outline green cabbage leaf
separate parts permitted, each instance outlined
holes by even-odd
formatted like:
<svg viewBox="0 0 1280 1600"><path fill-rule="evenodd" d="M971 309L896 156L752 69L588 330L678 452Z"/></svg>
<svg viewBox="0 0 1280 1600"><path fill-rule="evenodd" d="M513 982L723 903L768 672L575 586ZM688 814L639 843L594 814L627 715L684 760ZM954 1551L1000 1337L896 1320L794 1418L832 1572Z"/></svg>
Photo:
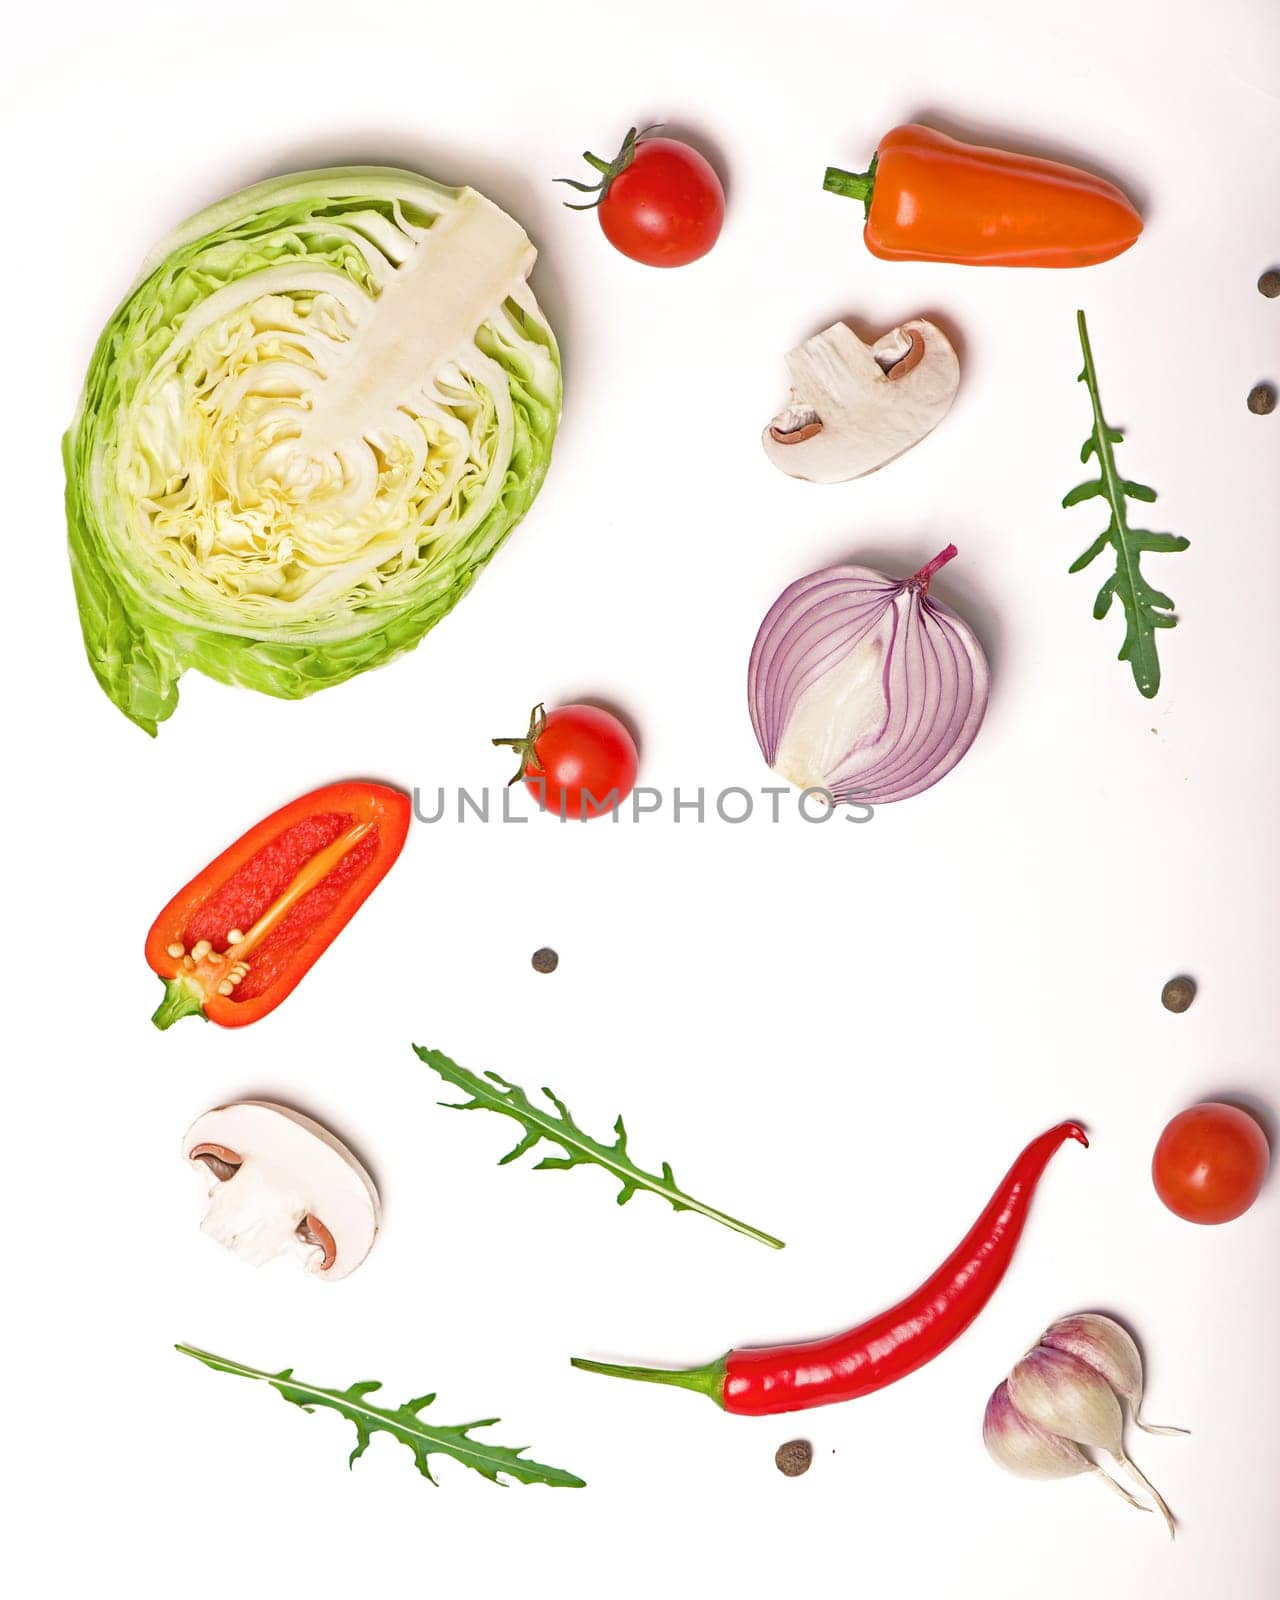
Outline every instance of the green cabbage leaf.
<svg viewBox="0 0 1280 1600"><path fill-rule="evenodd" d="M191 666L220 681L294 699L345 680L410 648L453 607L529 507L547 471L560 410L561 382L557 343L526 282L536 254L521 226L474 190L446 188L407 171L367 167L296 174L258 184L198 214L159 243L98 341L64 450L70 557L86 651L99 684L125 715L152 735L177 705L179 676Z"/></svg>

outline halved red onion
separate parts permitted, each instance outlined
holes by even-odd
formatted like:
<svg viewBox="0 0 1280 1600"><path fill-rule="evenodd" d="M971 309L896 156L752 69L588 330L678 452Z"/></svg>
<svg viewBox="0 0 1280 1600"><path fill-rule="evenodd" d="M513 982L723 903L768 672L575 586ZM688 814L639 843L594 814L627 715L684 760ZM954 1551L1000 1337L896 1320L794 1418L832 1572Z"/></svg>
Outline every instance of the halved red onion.
<svg viewBox="0 0 1280 1600"><path fill-rule="evenodd" d="M960 616L927 595L932 575L958 552L950 545L912 577L899 581L862 566L836 566L808 575L786 589L763 620L750 659L748 693L752 724L766 761L778 774L802 789L826 789L836 802L880 805L914 796L934 784L960 760L979 731L989 696L989 669L980 642Z"/></svg>

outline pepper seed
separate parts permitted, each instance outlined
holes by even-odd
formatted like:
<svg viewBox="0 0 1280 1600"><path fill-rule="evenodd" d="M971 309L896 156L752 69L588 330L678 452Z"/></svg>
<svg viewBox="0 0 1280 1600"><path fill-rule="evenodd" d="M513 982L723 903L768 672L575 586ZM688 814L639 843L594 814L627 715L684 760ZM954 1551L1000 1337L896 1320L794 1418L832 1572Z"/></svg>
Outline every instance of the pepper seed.
<svg viewBox="0 0 1280 1600"><path fill-rule="evenodd" d="M556 970L559 960L558 954L547 946L536 950L531 959L532 966L535 971L546 975Z"/></svg>
<svg viewBox="0 0 1280 1600"><path fill-rule="evenodd" d="M1280 270L1270 269L1262 274L1258 280L1257 286L1260 293L1268 298L1275 298L1280 296Z"/></svg>
<svg viewBox="0 0 1280 1600"><path fill-rule="evenodd" d="M1247 399L1248 410L1257 415L1267 415L1274 411L1276 403L1276 391L1273 385L1265 383L1260 383L1251 390Z"/></svg>
<svg viewBox="0 0 1280 1600"><path fill-rule="evenodd" d="M1193 1002L1196 992L1196 986L1193 980L1183 975L1171 979L1164 985L1161 996L1162 1003L1167 1010L1174 1013L1184 1013Z"/></svg>
<svg viewBox="0 0 1280 1600"><path fill-rule="evenodd" d="M811 1443L804 1439L794 1439L781 1445L775 1455L775 1463L779 1471L790 1478L806 1473L812 1463L813 1451Z"/></svg>

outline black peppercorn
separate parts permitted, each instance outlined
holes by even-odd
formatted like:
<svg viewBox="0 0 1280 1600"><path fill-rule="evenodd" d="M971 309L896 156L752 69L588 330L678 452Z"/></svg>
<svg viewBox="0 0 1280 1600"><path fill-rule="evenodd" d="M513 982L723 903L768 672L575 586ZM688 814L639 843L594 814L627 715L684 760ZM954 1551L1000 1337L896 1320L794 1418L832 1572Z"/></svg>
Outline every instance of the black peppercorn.
<svg viewBox="0 0 1280 1600"><path fill-rule="evenodd" d="M1276 399L1276 392L1274 386L1266 383L1260 383L1251 390L1248 396L1247 402L1249 410L1256 415L1268 415L1275 409Z"/></svg>
<svg viewBox="0 0 1280 1600"><path fill-rule="evenodd" d="M1259 279L1257 285L1259 292L1266 297L1273 298L1280 296L1280 270L1270 269L1262 274Z"/></svg>
<svg viewBox="0 0 1280 1600"><path fill-rule="evenodd" d="M795 1439L781 1445L775 1455L775 1462L779 1471L788 1477L800 1476L808 1470L812 1462L813 1452L811 1443L803 1439Z"/></svg>
<svg viewBox="0 0 1280 1600"><path fill-rule="evenodd" d="M1195 998L1196 988L1194 981L1184 975L1170 979L1164 986L1161 997L1163 1006L1170 1011L1176 1013L1186 1012Z"/></svg>
<svg viewBox="0 0 1280 1600"><path fill-rule="evenodd" d="M547 946L536 950L531 959L531 963L535 971L544 974L550 973L557 969L559 959L558 954Z"/></svg>

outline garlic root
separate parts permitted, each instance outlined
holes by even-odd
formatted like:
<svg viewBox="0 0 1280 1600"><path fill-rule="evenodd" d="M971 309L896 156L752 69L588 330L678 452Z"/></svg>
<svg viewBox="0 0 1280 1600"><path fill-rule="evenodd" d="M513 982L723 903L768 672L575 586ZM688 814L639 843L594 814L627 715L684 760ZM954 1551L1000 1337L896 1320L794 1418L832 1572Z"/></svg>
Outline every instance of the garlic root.
<svg viewBox="0 0 1280 1600"><path fill-rule="evenodd" d="M1033 1424L1067 1442L1101 1449L1124 1467L1150 1492L1174 1537L1175 1523L1167 1504L1136 1465L1126 1456L1123 1446L1124 1412L1119 1398L1106 1378L1089 1364L1066 1352L1042 1343L1016 1364L1007 1381L1009 1399L1014 1409Z"/></svg>
<svg viewBox="0 0 1280 1600"><path fill-rule="evenodd" d="M1131 1506L1144 1512L1151 1512L1153 1508L1142 1503L1117 1480L1096 1463L1091 1463L1091 1470L1097 1475L1123 1499Z"/></svg>
<svg viewBox="0 0 1280 1600"><path fill-rule="evenodd" d="M1124 1454L1123 1450L1108 1452L1136 1478L1152 1497L1168 1528L1171 1540L1176 1537L1176 1524L1172 1512L1162 1496L1141 1470Z"/></svg>

